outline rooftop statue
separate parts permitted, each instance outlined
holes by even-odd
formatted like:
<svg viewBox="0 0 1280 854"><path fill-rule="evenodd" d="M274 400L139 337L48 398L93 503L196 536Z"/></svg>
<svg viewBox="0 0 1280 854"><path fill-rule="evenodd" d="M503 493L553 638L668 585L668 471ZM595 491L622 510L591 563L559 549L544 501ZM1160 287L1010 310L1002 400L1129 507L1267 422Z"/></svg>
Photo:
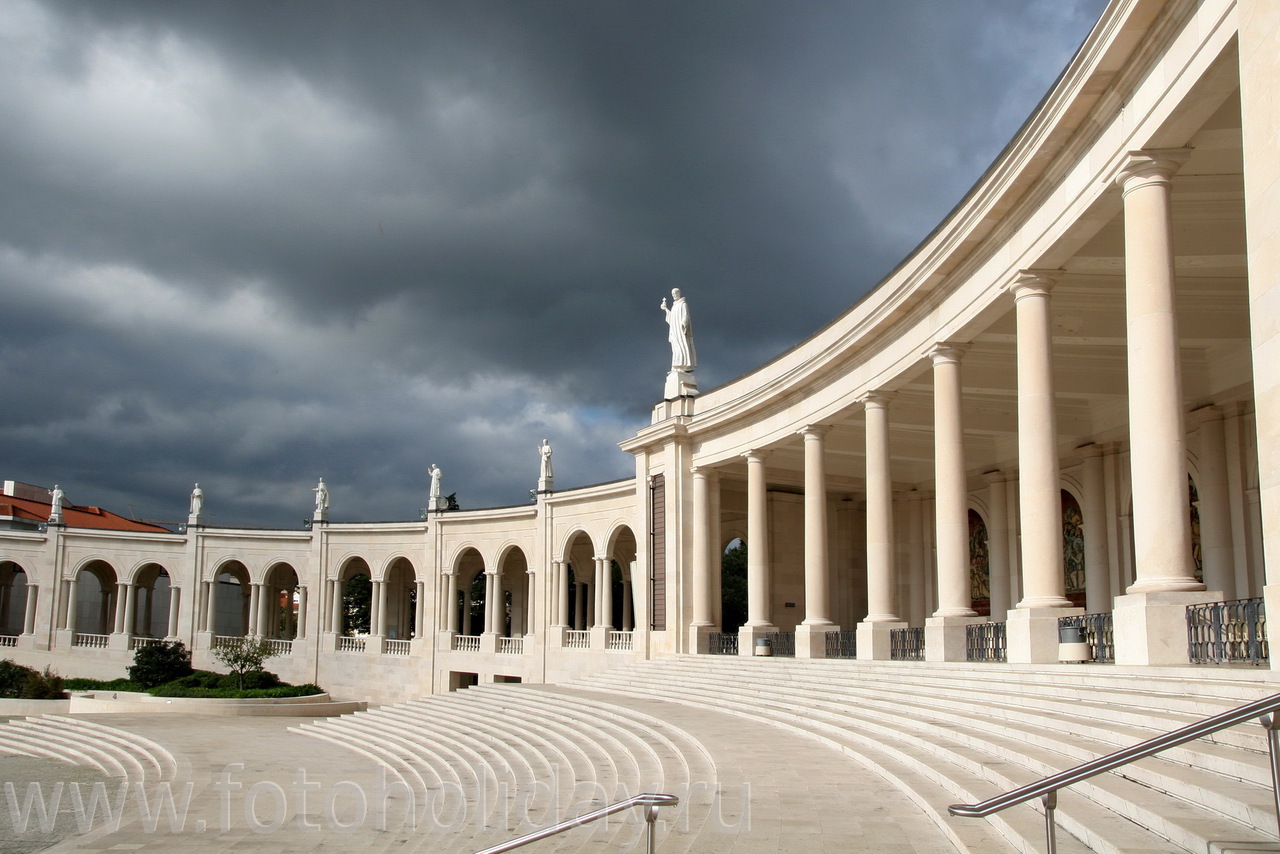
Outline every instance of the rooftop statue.
<svg viewBox="0 0 1280 854"><path fill-rule="evenodd" d="M696 354L692 334L690 316L687 301L682 297L680 289L672 289L672 305L668 307L666 298L662 300L660 307L664 312L669 328L669 339L672 350L672 370L693 371L696 366Z"/></svg>

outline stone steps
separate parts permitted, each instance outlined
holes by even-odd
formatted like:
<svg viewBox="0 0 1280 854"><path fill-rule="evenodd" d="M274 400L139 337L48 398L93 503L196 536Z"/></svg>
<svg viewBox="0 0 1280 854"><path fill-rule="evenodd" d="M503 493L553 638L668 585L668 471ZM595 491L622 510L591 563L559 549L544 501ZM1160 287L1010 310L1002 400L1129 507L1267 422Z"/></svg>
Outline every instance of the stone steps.
<svg viewBox="0 0 1280 854"><path fill-rule="evenodd" d="M180 773L179 761L165 747L145 737L88 720L57 715L44 715L11 720L0 726L0 750L34 757L52 759L95 768L107 776L142 783L173 781Z"/></svg>
<svg viewBox="0 0 1280 854"><path fill-rule="evenodd" d="M1226 703L1201 681L1195 690L1176 695L1177 674L1144 679L1154 691L1140 696L1115 673L1074 674L1060 686L1051 671L1016 681L996 668L937 668L927 665L867 667L865 662L720 660L692 657L645 663L579 680L578 686L630 696L643 695L731 711L803 733L857 756L905 786L909 770L954 794L952 801L974 802L1172 728L1270 693L1262 679L1222 680L1224 691L1240 701ZM1257 733L1213 743L1192 742L1167 759L1145 759L1123 772L1094 778L1060 793L1059 826L1083 838L1095 851L1116 851L1169 844L1201 852L1214 840L1273 842L1275 822L1266 757L1255 748L1262 744L1261 727ZM1025 805L991 818L1015 849L1042 849L1042 819ZM1178 697L1180 709L1164 714L1154 729L1139 708L1159 708L1166 698ZM924 796L940 825L946 825L945 805ZM1033 830L1008 817L1027 812L1041 828ZM1110 712L1130 710L1113 728ZM1036 700L1052 708L1038 712Z"/></svg>

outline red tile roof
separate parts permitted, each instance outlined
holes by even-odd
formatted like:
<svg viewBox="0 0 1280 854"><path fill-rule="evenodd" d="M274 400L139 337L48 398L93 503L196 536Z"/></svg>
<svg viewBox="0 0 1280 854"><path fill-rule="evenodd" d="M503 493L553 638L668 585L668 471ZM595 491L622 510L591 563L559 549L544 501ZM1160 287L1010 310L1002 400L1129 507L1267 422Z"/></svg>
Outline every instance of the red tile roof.
<svg viewBox="0 0 1280 854"><path fill-rule="evenodd" d="M63 503L63 522L68 527L145 532L168 532L167 528L154 524L127 518L95 506L80 506ZM0 518L7 517L38 522L48 521L51 509L51 503L0 494Z"/></svg>

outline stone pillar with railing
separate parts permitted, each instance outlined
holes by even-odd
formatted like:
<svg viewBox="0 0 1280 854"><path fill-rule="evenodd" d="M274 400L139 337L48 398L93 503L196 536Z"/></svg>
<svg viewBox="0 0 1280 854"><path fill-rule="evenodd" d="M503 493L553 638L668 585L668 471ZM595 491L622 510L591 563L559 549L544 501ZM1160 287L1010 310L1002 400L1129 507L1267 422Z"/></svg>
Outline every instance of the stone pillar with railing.
<svg viewBox="0 0 1280 854"><path fill-rule="evenodd" d="M900 618L894 595L897 589L892 484L890 465L888 415L887 409L891 395L873 391L862 398L865 411L865 443L867 592L868 614L856 627L856 656L865 660L889 660L891 653L891 631L907 626Z"/></svg>

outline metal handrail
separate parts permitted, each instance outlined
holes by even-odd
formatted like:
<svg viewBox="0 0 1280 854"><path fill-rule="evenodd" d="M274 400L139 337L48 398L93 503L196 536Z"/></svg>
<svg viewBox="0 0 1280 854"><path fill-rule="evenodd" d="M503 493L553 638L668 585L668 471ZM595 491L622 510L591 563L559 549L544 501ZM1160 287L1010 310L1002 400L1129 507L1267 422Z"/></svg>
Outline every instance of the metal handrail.
<svg viewBox="0 0 1280 854"><path fill-rule="evenodd" d="M659 808L663 806L676 806L679 802L678 796L668 794L644 793L538 830L521 837L483 849L475 854L500 854L595 821L636 806L644 807L644 818L647 824L647 854L655 854L655 823Z"/></svg>
<svg viewBox="0 0 1280 854"><path fill-rule="evenodd" d="M1280 694L1275 694L1109 754L976 804L956 804L947 808L952 815L967 817L983 817L1040 796L1045 807L1047 854L1056 854L1054 812L1056 808L1057 790L1187 742L1232 727L1257 716L1267 732L1274 800L1280 825L1280 719L1273 715L1280 707Z"/></svg>

